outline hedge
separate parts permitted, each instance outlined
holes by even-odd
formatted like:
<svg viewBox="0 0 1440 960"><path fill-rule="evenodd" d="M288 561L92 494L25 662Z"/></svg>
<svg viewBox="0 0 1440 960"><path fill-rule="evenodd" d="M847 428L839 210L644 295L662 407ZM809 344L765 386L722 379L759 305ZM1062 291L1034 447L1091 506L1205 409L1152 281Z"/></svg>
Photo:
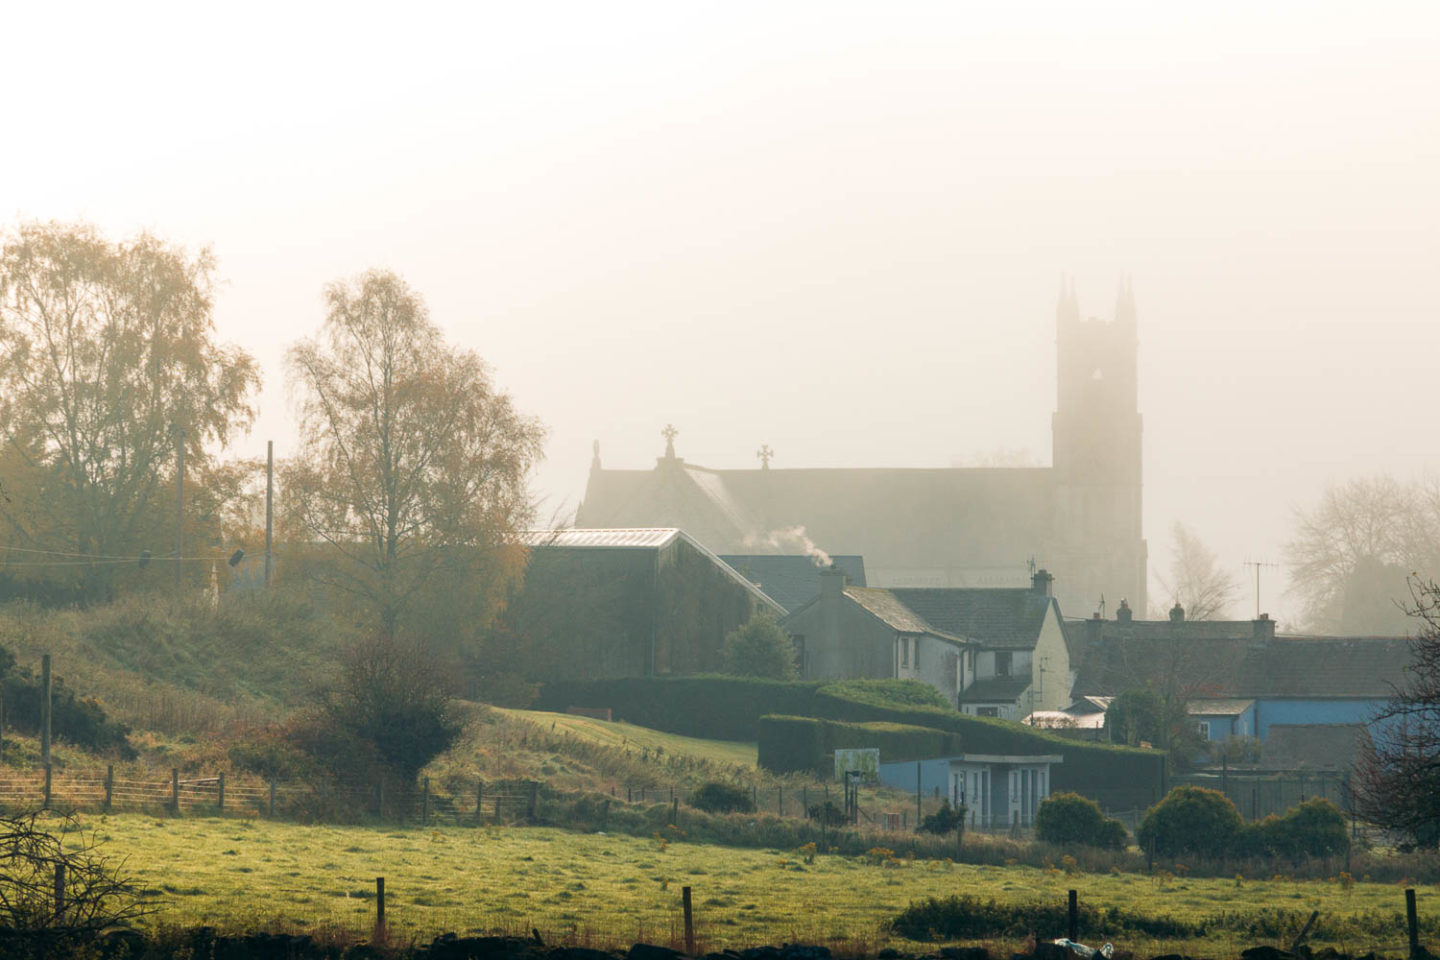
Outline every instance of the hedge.
<svg viewBox="0 0 1440 960"><path fill-rule="evenodd" d="M929 728L959 735L966 753L1022 755L1059 754L1063 761L1050 769L1053 792L1072 791L1096 800L1109 810L1143 809L1159 801L1163 792L1164 753L1158 751L1078 741L1009 721L964 715L948 707L916 704L915 681L784 681L712 676L673 678L655 677L550 683L542 687L537 708L562 711L569 706L610 707L615 717L643 726L684 735L716 739L757 741L761 716L780 715L860 723L880 722ZM815 750L802 742L785 750Z"/></svg>
<svg viewBox="0 0 1440 960"><path fill-rule="evenodd" d="M953 755L962 752L960 738L955 734L930 728L888 723L850 723L805 717L771 715L760 718L758 728L759 763L765 769L780 773L813 772L828 777L833 769L832 756L836 749L859 748L878 748L885 762L923 759L929 757Z"/></svg>

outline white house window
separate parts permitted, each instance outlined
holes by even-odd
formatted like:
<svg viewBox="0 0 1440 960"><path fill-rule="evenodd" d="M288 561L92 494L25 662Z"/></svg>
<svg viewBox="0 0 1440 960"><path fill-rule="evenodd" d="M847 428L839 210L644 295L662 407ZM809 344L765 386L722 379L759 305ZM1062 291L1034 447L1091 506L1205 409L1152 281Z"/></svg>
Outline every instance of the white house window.
<svg viewBox="0 0 1440 960"><path fill-rule="evenodd" d="M910 642L908 637L903 637L900 639L901 657L901 666L906 667L910 666Z"/></svg>
<svg viewBox="0 0 1440 960"><path fill-rule="evenodd" d="M994 654L995 662L995 675L998 677L1008 677L1011 675L1012 663L1012 654L1008 651L1003 652L997 652Z"/></svg>
<svg viewBox="0 0 1440 960"><path fill-rule="evenodd" d="M981 706L976 708L976 715L982 717L999 717L999 708L995 706Z"/></svg>
<svg viewBox="0 0 1440 960"><path fill-rule="evenodd" d="M1194 722L1194 728L1200 739L1206 741L1211 739L1210 725L1209 721L1202 720Z"/></svg>

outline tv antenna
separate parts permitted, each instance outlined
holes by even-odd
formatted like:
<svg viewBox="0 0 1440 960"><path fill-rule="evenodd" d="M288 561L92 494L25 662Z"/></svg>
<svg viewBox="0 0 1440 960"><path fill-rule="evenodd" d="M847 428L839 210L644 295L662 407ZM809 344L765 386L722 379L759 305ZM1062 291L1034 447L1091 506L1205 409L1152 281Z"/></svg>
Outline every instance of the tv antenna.
<svg viewBox="0 0 1440 960"><path fill-rule="evenodd" d="M1255 571L1256 619L1261 617L1261 569L1271 569L1278 570L1280 566L1278 563L1258 560L1246 560L1243 565L1247 567L1253 567Z"/></svg>

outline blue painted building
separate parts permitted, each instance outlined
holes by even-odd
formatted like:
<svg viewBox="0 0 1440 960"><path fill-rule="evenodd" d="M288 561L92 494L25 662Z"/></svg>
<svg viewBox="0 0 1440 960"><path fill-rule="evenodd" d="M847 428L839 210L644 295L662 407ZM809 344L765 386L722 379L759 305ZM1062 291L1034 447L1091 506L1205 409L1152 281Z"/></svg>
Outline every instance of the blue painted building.
<svg viewBox="0 0 1440 960"><path fill-rule="evenodd" d="M1116 619L1067 620L1066 635L1073 663L1079 664L1071 697L1112 696L1134 688L1177 691L1185 697L1192 722L1212 741L1231 736L1253 737L1263 743L1273 726L1293 727L1369 724L1402 679L1412 656L1407 637L1276 636L1274 622L1266 616L1247 621L1188 621L1178 604L1167 621L1135 621L1123 607Z"/></svg>

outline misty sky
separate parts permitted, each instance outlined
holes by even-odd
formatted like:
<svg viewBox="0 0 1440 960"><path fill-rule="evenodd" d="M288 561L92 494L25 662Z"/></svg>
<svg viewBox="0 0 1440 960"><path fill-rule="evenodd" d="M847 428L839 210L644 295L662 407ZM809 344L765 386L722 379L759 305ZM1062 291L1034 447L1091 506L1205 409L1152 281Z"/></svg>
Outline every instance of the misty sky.
<svg viewBox="0 0 1440 960"><path fill-rule="evenodd" d="M281 366L285 346L320 324L322 284L375 265L397 269L425 296L447 335L485 355L503 385L552 431L537 483L547 514L581 497L594 438L608 467L648 467L663 448L660 427L676 424L678 454L704 466L749 467L761 442L776 449L775 466L950 466L1005 448L1048 464L1054 392L1054 304L1061 273L1075 276L1083 314L1110 317L1120 273L1132 273L1140 312L1140 393L1145 422L1145 523L1153 561L1166 562L1172 520L1190 523L1237 574L1245 558L1279 559L1294 506L1310 504L1327 483L1368 472L1440 470L1433 387L1440 332L1440 4L1074 4L737 3L406 5L67 6L5 3L0 78L8 95L0 136L0 218L86 218L116 237L145 227L188 246L213 245L224 281L215 312L221 335L258 355L267 377L258 427L234 452L285 454L294 429ZM1283 618L1297 607L1267 587L1265 607ZM1250 590L1235 613L1254 613Z"/></svg>

